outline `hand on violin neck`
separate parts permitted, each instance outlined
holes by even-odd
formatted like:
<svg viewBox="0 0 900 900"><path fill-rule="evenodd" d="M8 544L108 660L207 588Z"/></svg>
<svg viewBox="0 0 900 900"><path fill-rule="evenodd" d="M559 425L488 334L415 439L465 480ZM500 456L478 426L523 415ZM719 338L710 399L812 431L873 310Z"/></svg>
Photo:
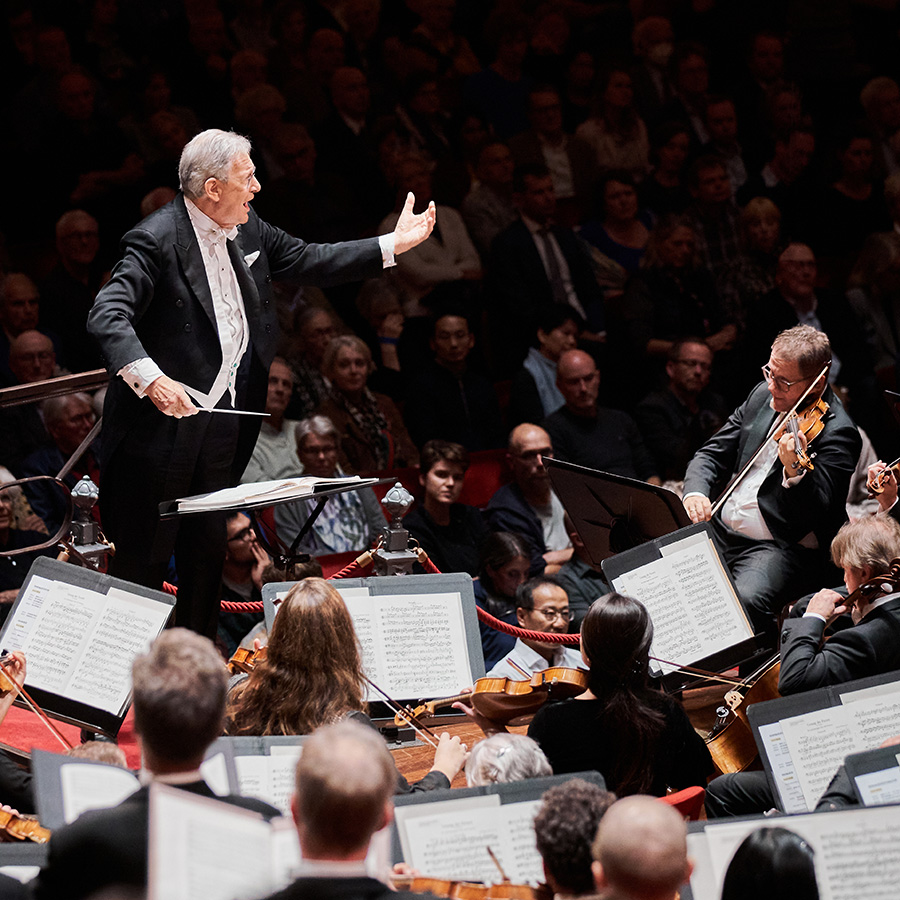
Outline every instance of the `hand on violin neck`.
<svg viewBox="0 0 900 900"><path fill-rule="evenodd" d="M867 484L876 496L881 511L887 511L895 505L898 495L898 482L894 469L886 465L881 459L867 468Z"/></svg>
<svg viewBox="0 0 900 900"><path fill-rule="evenodd" d="M829 589L822 589L811 598L807 607L806 613L823 617L826 621L826 625L831 623L836 617L846 612L848 608L845 604L845 599L841 594Z"/></svg>
<svg viewBox="0 0 900 900"><path fill-rule="evenodd" d="M794 436L786 432L778 441L778 456L784 468L786 478L796 477L804 471L799 461L799 456L796 450ZM805 454L808 444L805 434L801 430L798 434L801 452Z"/></svg>

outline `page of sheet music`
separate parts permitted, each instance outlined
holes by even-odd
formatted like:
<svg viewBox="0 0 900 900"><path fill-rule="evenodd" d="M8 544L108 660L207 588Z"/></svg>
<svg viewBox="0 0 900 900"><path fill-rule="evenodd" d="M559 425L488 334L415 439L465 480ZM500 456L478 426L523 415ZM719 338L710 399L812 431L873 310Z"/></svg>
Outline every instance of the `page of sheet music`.
<svg viewBox="0 0 900 900"><path fill-rule="evenodd" d="M847 714L847 707L831 707L783 720L782 725L786 742L797 773L798 778L808 810L813 810L847 754L868 748L860 746Z"/></svg>
<svg viewBox="0 0 900 900"><path fill-rule="evenodd" d="M876 748L886 739L900 734L900 691L896 690L890 693L885 693L850 702L845 702L844 707L848 712L850 723L856 734L860 746L863 750Z"/></svg>
<svg viewBox="0 0 900 900"><path fill-rule="evenodd" d="M139 789L140 783L137 777L130 771L111 765L98 766L74 762L62 764L60 771L64 818L66 823L70 823L87 810L113 807Z"/></svg>
<svg viewBox="0 0 900 900"><path fill-rule="evenodd" d="M856 787L862 800L864 806L875 806L893 803L900 803L900 766L862 774L855 776Z"/></svg>
<svg viewBox="0 0 900 900"><path fill-rule="evenodd" d="M232 805L161 785L154 785L151 790L150 835L148 875L148 899L157 900L247 900L265 895L285 885L275 881L269 824L259 815Z"/></svg>
<svg viewBox="0 0 900 900"><path fill-rule="evenodd" d="M458 593L399 594L361 597L345 595L342 591L361 645L363 668L367 675L393 698L401 699L448 696L473 682L463 619L461 599ZM370 689L368 699L380 699L380 695Z"/></svg>
<svg viewBox="0 0 900 900"><path fill-rule="evenodd" d="M202 761L200 771L203 779L214 793L220 796L225 796L231 793L229 782L227 765L224 754L218 753Z"/></svg>
<svg viewBox="0 0 900 900"><path fill-rule="evenodd" d="M65 582L34 576L30 580L5 635L6 650L23 650L28 660L27 684L114 714L119 714L131 693L130 670L134 657L145 650L162 629L171 610L167 604L114 588L104 594Z"/></svg>
<svg viewBox="0 0 900 900"><path fill-rule="evenodd" d="M783 819L747 821L710 825L705 829L709 852L695 856L696 869L711 865L712 877L708 871L697 871L690 881L695 900L719 900L725 872L736 848L752 830L773 825L789 828L807 841L813 848L821 900L890 900L896 897L900 874L900 806L885 806L870 808L858 808L818 814L804 814Z"/></svg>
<svg viewBox="0 0 900 900"><path fill-rule="evenodd" d="M781 802L781 809L788 813L804 812L808 810L789 748L785 739L781 721L760 726L759 733L764 745Z"/></svg>
<svg viewBox="0 0 900 900"><path fill-rule="evenodd" d="M678 664L689 664L733 645L753 635L738 599L731 587L707 535L697 534L660 548L663 557L613 579L615 589L639 600L647 607L654 625L654 639L651 654ZM663 671L673 671L672 667L663 666Z"/></svg>
<svg viewBox="0 0 900 900"><path fill-rule="evenodd" d="M294 790L296 765L302 750L301 745L271 748L271 755L235 755L235 763L239 785L239 791L242 796L255 797L269 803L279 809L285 815L290 815L290 801Z"/></svg>
<svg viewBox="0 0 900 900"><path fill-rule="evenodd" d="M542 880L541 860L534 843L533 820L540 801L530 801L501 805L496 795L466 799L482 801L476 805L460 801L448 801L424 805L428 810L411 806L396 809L398 825L406 831L404 845L410 851L405 861L431 877L482 881L486 883L498 883L502 878L485 847L491 847L511 881L518 883L537 883ZM416 810L416 816L403 816L411 810Z"/></svg>

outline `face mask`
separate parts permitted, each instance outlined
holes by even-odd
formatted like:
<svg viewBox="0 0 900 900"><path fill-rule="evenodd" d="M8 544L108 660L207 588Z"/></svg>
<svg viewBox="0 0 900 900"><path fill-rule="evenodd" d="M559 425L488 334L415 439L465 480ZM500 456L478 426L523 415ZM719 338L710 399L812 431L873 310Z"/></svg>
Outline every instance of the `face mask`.
<svg viewBox="0 0 900 900"><path fill-rule="evenodd" d="M660 68L666 67L670 61L674 48L672 42L663 42L655 45L649 50L648 57L651 63Z"/></svg>

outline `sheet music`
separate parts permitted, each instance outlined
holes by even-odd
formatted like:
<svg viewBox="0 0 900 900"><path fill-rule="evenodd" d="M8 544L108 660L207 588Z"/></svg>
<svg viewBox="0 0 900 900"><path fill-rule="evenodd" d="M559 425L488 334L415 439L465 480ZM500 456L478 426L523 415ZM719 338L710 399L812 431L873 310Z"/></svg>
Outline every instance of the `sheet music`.
<svg viewBox="0 0 900 900"><path fill-rule="evenodd" d="M460 595L456 592L362 596L352 589L345 594L338 586L353 619L362 650L363 668L367 675L391 696L400 699L452 695L463 685L470 684L472 680ZM377 699L381 696L370 690L368 699Z"/></svg>
<svg viewBox="0 0 900 900"><path fill-rule="evenodd" d="M35 575L30 579L5 635L6 650L23 650L28 660L27 684L117 715L127 703L131 688L130 669L134 657L145 650L162 629L172 609L162 602L113 588L104 594L76 585Z"/></svg>
<svg viewBox="0 0 900 900"><path fill-rule="evenodd" d="M373 484L378 480L355 475L341 478L327 478L307 476L243 484L188 498L182 498L177 501L179 511L195 511L245 505L270 500L300 499L313 497L316 488L339 487L357 483L361 486Z"/></svg>
<svg viewBox="0 0 900 900"><path fill-rule="evenodd" d="M228 771L224 754L218 753L202 761L200 771L203 779L214 793L220 796L225 796L231 793L228 776Z"/></svg>
<svg viewBox="0 0 900 900"><path fill-rule="evenodd" d="M429 873L431 877L481 881L491 884L501 881L500 873L485 849L490 846L512 882L536 884L542 880L542 864L534 842L533 819L539 805L539 800L501 805L497 794L460 800L397 808L396 815L406 862L420 871Z"/></svg>
<svg viewBox="0 0 900 900"><path fill-rule="evenodd" d="M654 627L654 639L650 654L679 664L689 664L733 645L752 636L752 632L737 598L707 535L698 534L659 548L662 557L619 576L613 582L614 589L640 600L648 608ZM662 666L664 672L673 671L673 667Z"/></svg>
<svg viewBox="0 0 900 900"><path fill-rule="evenodd" d="M808 808L784 734L781 721L761 726L759 732L768 759L772 769L772 773L781 802L781 809L788 813L806 812Z"/></svg>
<svg viewBox="0 0 900 900"><path fill-rule="evenodd" d="M290 815L290 800L294 791L296 766L302 750L302 745L293 746L271 747L271 755L235 756L240 795L261 799L276 807L285 815Z"/></svg>
<svg viewBox="0 0 900 900"><path fill-rule="evenodd" d="M97 765L74 762L61 764L60 771L64 818L67 824L72 822L85 812L92 809L110 808L117 805L140 788L140 781L131 771L112 765Z"/></svg>
<svg viewBox="0 0 900 900"><path fill-rule="evenodd" d="M864 806L875 806L892 803L900 803L900 766L863 774L855 776L856 786Z"/></svg>

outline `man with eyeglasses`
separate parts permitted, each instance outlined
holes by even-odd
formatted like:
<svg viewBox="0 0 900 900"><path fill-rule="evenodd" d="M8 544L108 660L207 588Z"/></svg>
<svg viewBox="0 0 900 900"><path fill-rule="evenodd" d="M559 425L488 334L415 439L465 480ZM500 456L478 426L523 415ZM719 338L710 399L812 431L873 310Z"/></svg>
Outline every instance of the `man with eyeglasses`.
<svg viewBox="0 0 900 900"><path fill-rule="evenodd" d="M542 576L532 578L517 589L516 594L518 627L533 631L566 634L572 617L566 592L553 576ZM579 650L570 646L527 639L517 638L515 645L488 673L488 677L506 677L518 680L535 673L553 667L579 668L585 665Z"/></svg>
<svg viewBox="0 0 900 900"><path fill-rule="evenodd" d="M828 385L827 376L832 357L828 336L807 325L799 325L776 336L768 362L763 368L764 378L718 433L701 448L688 466L684 487L684 506L693 522L711 521L715 544L728 567L754 630L764 635L773 649L777 638L776 618L785 604L829 581L829 544L847 517L844 500L862 447L859 432ZM812 470L800 465L793 438L788 430L777 442L770 435L777 418L797 404L806 391L800 413L821 396L830 407L822 419L823 429L811 446L801 431L800 443L812 456ZM716 514L712 516L712 502L762 447L761 452Z"/></svg>

